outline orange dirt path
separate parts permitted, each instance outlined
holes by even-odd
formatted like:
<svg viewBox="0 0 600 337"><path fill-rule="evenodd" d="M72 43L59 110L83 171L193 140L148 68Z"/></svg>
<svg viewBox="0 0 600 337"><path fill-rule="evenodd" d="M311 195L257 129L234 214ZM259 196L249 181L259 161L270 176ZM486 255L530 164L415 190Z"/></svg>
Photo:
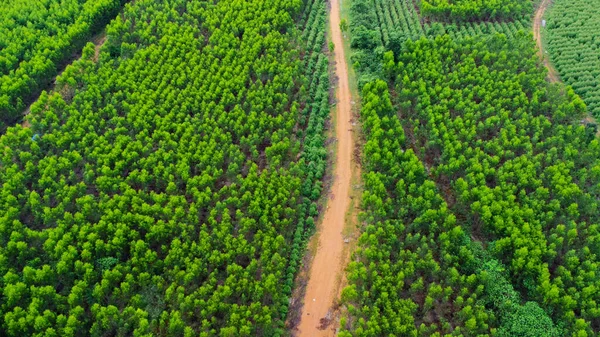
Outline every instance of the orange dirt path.
<svg viewBox="0 0 600 337"><path fill-rule="evenodd" d="M339 293L341 275L343 274L345 266L343 253L344 245L343 231L345 223L346 212L350 204L350 192L352 172L352 158L354 147L352 133L351 95L348 80L348 71L343 47L342 34L340 30L340 9L339 0L331 0L330 21L330 29L333 42L335 46L334 51L336 67L336 75L338 79L336 116L336 126L337 146L335 164L334 180L331 190L332 195L330 199L321 225L318 229L318 247L311 266L297 336L307 337L326 336L335 336L337 322L332 322L326 327L321 327L321 318L331 319L334 311L332 307Z"/></svg>
<svg viewBox="0 0 600 337"><path fill-rule="evenodd" d="M555 68L550 64L548 57L545 57L544 54L541 36L540 29L541 31L541 22L546 9L550 4L552 0L543 0L539 7L536 11L535 16L533 22L533 30L534 38L537 44L538 54L542 60L544 64L548 70L548 79L551 83L555 83L559 81L559 77L557 72Z"/></svg>

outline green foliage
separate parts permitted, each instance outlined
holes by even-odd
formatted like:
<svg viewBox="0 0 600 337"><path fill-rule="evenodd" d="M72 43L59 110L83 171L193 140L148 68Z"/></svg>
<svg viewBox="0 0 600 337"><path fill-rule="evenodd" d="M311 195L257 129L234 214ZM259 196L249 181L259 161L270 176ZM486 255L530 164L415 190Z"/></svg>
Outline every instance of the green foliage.
<svg viewBox="0 0 600 337"><path fill-rule="evenodd" d="M396 85L404 126L412 131L413 146L420 149L421 160L428 163L432 178L456 200L453 209L464 217L475 235L489 243L488 250L506 266L511 282L517 290L536 302L556 320L564 322L568 334L594 333L600 318L600 312L593 294L600 285L600 279L594 271L598 266L597 255L598 191L597 176L600 154L598 139L590 140L586 128L578 123L585 113L585 106L572 90L546 86L535 52L534 45L528 36L509 38L498 35L485 39L465 39L454 41L448 36L406 43L404 52L398 58ZM517 323L507 323L506 330L519 329Z"/></svg>
<svg viewBox="0 0 600 337"><path fill-rule="evenodd" d="M496 19L509 20L513 20L517 18L523 18L531 13L533 9L532 1L526 0L489 0L485 1L467 0L421 0L420 5L422 15L438 20L447 21L462 21L485 20Z"/></svg>
<svg viewBox="0 0 600 337"><path fill-rule="evenodd" d="M365 26L360 26L353 30L351 46L352 48L361 49L373 49L377 47L380 43L378 40L378 34L373 30L368 30Z"/></svg>
<svg viewBox="0 0 600 337"><path fill-rule="evenodd" d="M372 0L372 8L371 10L375 12L378 19L380 32L383 38L383 42L387 47L394 37L393 34L398 32L407 38L416 39L423 34L423 28L419 16L412 0Z"/></svg>
<svg viewBox="0 0 600 337"><path fill-rule="evenodd" d="M555 0L546 15L547 23L546 34L548 45L548 52L563 81L572 87L576 93L582 97L590 111L596 118L600 118L600 44L597 33L600 16L600 10L596 4L592 2L577 0L573 1Z"/></svg>
<svg viewBox="0 0 600 337"><path fill-rule="evenodd" d="M214 2L175 0L164 1L136 0L107 27L108 41L94 63L90 48L57 79L57 93L43 94L32 107L31 128L13 127L0 138L0 312L0 336L281 336L295 275L299 267L307 238L312 232L326 167L325 122L329 114L328 60L324 53L326 4L322 2L279 1L243 0Z"/></svg>
<svg viewBox="0 0 600 337"><path fill-rule="evenodd" d="M485 293L483 300L487 307L492 308L499 319L498 336L504 337L515 336L527 336L532 337L536 336L553 337L558 337L560 335L552 320L544 310L535 302L527 302L522 306L520 296L515 290L507 277L508 275L504 266L479 245L473 244L472 248L479 263L477 267L478 271L482 273L482 284L484 285Z"/></svg>
<svg viewBox="0 0 600 337"><path fill-rule="evenodd" d="M533 336L543 330L542 336L559 336L552 321L538 305L529 303L522 307L520 296L507 279L505 267L478 244L472 241L460 225L437 190L434 182L427 177L426 169L406 143L403 129L393 107L386 83L382 81L375 81L365 85L362 92L363 104L361 116L365 138L363 170L365 190L363 196L363 219L367 224L354 257L348 268L349 286L342 291L342 300L347 305L351 324L344 326L343 334L350 336L375 336L386 335L409 336L437 336L460 333L466 336L493 336L500 330L505 336L525 330ZM534 319L538 322L527 331L526 322Z"/></svg>
<svg viewBox="0 0 600 337"><path fill-rule="evenodd" d="M111 257L104 257L106 258L101 258L96 261L99 267L102 271L111 269L111 268L117 264L118 264L119 260L115 258Z"/></svg>
<svg viewBox="0 0 600 337"><path fill-rule="evenodd" d="M417 40L423 36L432 37L448 34L454 38L459 39L482 35L493 35L501 33L511 37L515 36L521 31L529 30L530 23L528 17L508 22L474 22L455 20L448 23L430 22L421 19L413 1L409 0L353 0L350 11L351 22L350 27L352 52L352 62L360 77L359 82L360 87L376 78L382 78L381 60L385 51L381 47L393 51L394 55L399 55L406 40Z"/></svg>
<svg viewBox="0 0 600 337"><path fill-rule="evenodd" d="M66 0L10 0L0 3L0 133L4 132L5 127L11 126L22 118L21 113L40 91L46 87L64 64L72 59L74 53L78 52L95 32L99 31L114 17L126 0L98 0L88 1Z"/></svg>
<svg viewBox="0 0 600 337"><path fill-rule="evenodd" d="M579 126L578 119L584 116L586 107L572 90L546 86L532 41L520 32L530 24L525 21L468 23L431 23L407 25L399 17L419 19L408 4L398 1L374 1L374 7L360 6L350 14L356 19L350 26L381 36L381 44L392 53L356 44L353 60L363 86L363 120L367 141L365 145L365 195L363 199L367 227L363 236L371 239L359 242L358 261L350 270L352 291L345 293L349 314L347 332L357 336L382 335L443 335L449 326L459 326L453 332L488 327L478 333L532 336L592 335L597 333L599 311L591 294L600 284L596 273L596 229L598 144L591 127ZM400 231L409 228L415 212L406 211L411 205L436 195L436 190L405 200L421 183L410 183L420 170L402 168L403 158L396 153L411 153L416 150L416 162L425 164L427 175L451 202L447 217L456 215L469 233L485 243L486 249L470 243L470 236L455 236L456 244L462 243L459 253L446 253L438 246L431 246L441 275L446 275L452 257L468 254L455 269L455 274L472 276L469 284L476 289L482 312L488 313L487 325L480 325L467 306L464 296L450 297L452 315L436 306L438 268L430 267L437 273L411 280L408 288L400 291L401 283L390 290L391 278L387 276L387 267L405 279L406 262L393 269L396 253L412 242L410 236L399 234L396 223L401 221ZM402 132L388 119L395 114L381 81L371 84L373 78L387 78L394 81ZM413 309L397 307L395 314L385 311L389 292L416 305ZM410 144L391 151L396 139L404 139L404 130L409 133ZM357 25L370 17L377 19L378 26ZM429 37L435 40L410 41L416 37ZM425 249L421 248L418 263L423 263ZM424 241L433 244L442 237L435 237ZM374 58L378 60L376 64L364 62ZM521 296L530 301L522 305ZM422 228L418 234L428 235Z"/></svg>
<svg viewBox="0 0 600 337"><path fill-rule="evenodd" d="M382 52L382 38L377 23L377 15L370 0L354 0L351 2L350 15L350 26L351 46L354 50L351 56L351 60L359 75L359 87L372 80L371 76L380 72L380 56L372 51L376 49Z"/></svg>
<svg viewBox="0 0 600 337"><path fill-rule="evenodd" d="M454 39L460 39L479 36L492 35L499 33L503 34L510 38L516 37L521 32L529 33L530 29L530 19L521 19L508 22L495 22L491 21L483 22L466 22L444 23L435 22L424 24L425 35L429 37L433 37L446 34L450 35Z"/></svg>
<svg viewBox="0 0 600 337"><path fill-rule="evenodd" d="M339 26L341 31L344 32L346 32L348 29L349 28L347 20L344 18L345 19L341 19Z"/></svg>
<svg viewBox="0 0 600 337"><path fill-rule="evenodd" d="M521 336L526 337L556 337L560 336L552 321L538 304L534 302L527 302L524 306L518 307L520 308L508 316L506 320L498 330L497 337L503 337Z"/></svg>
<svg viewBox="0 0 600 337"><path fill-rule="evenodd" d="M477 258L469 246L469 239L441 196L437 191L434 182L428 179L426 169L412 150L406 148L404 131L393 107L386 83L380 80L366 84L363 89L361 117L365 138L363 158L363 175L364 189L362 201L362 220L367 224L358 242L358 248L348 268L349 286L341 293L351 317L343 332L345 336L436 336L461 333L465 336L491 336L498 320L480 299L485 296L484 274L476 270Z"/></svg>

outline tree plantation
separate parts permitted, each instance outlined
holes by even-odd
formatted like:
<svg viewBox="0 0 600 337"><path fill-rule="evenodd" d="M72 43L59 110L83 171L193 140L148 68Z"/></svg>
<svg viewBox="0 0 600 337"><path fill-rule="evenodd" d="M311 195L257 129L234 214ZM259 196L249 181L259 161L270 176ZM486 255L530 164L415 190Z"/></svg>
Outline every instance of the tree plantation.
<svg viewBox="0 0 600 337"><path fill-rule="evenodd" d="M43 94L31 109L31 128L13 127L2 137L0 224L0 336L274 336L282 334L294 277L308 236L314 228L325 165L323 132L329 109L328 59L323 55L325 6L320 0L305 4L298 1L160 1L140 0L130 3L107 28L108 39L96 63L92 44L84 47L82 57L57 79L56 93Z"/></svg>
<svg viewBox="0 0 600 337"><path fill-rule="evenodd" d="M514 285L530 298L537 300L558 318L565 321L569 329L580 330L580 323L597 321L599 312L594 299L599 280L594 275L597 268L595 257L597 193L594 173L598 164L598 143L577 120L585 110L583 102L569 90L565 96L542 85L544 76L536 67L534 52L529 39L495 37L483 42L466 41L461 45L452 44L450 39L438 38L435 43L417 42L399 57L400 70L396 82L400 105L407 127L411 129L415 146L441 188L447 189L449 199L456 203L451 207L468 222L475 237L481 236L489 241L488 250L505 262ZM412 47L428 56L425 62L413 62ZM429 69L428 78L410 82L412 74L423 73L424 69ZM427 81L425 92L421 90L423 81ZM495 52L493 45L501 49Z"/></svg>
<svg viewBox="0 0 600 337"><path fill-rule="evenodd" d="M363 232L347 274L349 284L341 295L347 311L341 325L343 336L596 336L600 330L598 299L598 188L599 143L595 136L595 125L583 122L588 112L583 100L569 87L547 84L530 35L523 31L527 22L429 22L419 27L418 11L403 1L354 0L351 9L352 46L362 92L361 116L365 141L363 152Z"/></svg>
<svg viewBox="0 0 600 337"><path fill-rule="evenodd" d="M80 50L92 34L96 33L116 15L125 0L96 0L92 1L74 0L8 0L0 3L0 134L4 132L7 126L11 126L21 118L20 114L39 92L48 85L64 63L68 61L72 54Z"/></svg>
<svg viewBox="0 0 600 337"><path fill-rule="evenodd" d="M600 10L594 2L576 1L556 1L546 16L548 21L546 34L549 54L555 66L566 83L572 86L575 91L584 99L590 111L597 119L600 115L600 46L597 33L600 26Z"/></svg>
<svg viewBox="0 0 600 337"><path fill-rule="evenodd" d="M527 0L483 1L461 0L456 1L442 0L421 0L420 5L421 13L426 16L438 20L464 21L477 20L486 20L493 19L512 20L520 18L531 12L532 8L532 2Z"/></svg>
<svg viewBox="0 0 600 337"><path fill-rule="evenodd" d="M0 337L124 336L411 337L600 337L600 141L597 126L597 11L593 3L554 1L545 17L548 1L396 0L4 0L0 8ZM539 40L542 16L547 20L543 44ZM555 65L564 84L552 74Z"/></svg>

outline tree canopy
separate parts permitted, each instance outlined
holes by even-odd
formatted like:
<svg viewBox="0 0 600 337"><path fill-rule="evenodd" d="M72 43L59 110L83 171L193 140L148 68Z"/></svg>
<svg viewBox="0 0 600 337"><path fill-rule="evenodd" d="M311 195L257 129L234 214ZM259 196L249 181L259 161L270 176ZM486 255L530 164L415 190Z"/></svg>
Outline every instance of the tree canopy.
<svg viewBox="0 0 600 337"><path fill-rule="evenodd" d="M4 132L7 126L11 126L21 119L24 110L53 79L64 65L72 60L94 33L100 31L117 13L126 0L99 0L89 1L67 0L9 0L0 3L0 134Z"/></svg>
<svg viewBox="0 0 600 337"><path fill-rule="evenodd" d="M0 138L0 297L0 335L13 336L276 336L282 333L295 274L299 266L306 240L314 227L326 161L324 130L329 111L328 56L323 54L326 5L322 1L240 0L232 1L138 0L130 4L107 28L108 39L96 61L91 44L84 48L83 57L58 77L56 92L42 95L31 109L31 128L13 127Z"/></svg>

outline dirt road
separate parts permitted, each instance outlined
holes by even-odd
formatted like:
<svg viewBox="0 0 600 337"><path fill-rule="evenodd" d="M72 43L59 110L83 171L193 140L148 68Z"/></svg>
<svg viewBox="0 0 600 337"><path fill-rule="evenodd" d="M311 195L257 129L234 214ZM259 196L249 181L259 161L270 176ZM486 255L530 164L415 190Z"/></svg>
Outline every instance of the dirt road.
<svg viewBox="0 0 600 337"><path fill-rule="evenodd" d="M533 23L533 30L534 38L536 42L538 49L538 54L542 60L544 64L548 70L548 79L551 83L555 83L559 81L559 77L557 72L555 68L550 64L549 59L544 53L543 48L540 30L541 30L541 22L546 9L550 4L552 0L543 0L536 12Z"/></svg>
<svg viewBox="0 0 600 337"><path fill-rule="evenodd" d="M334 182L331 189L332 197L328 202L328 207L324 215L323 221L317 233L318 237L318 247L309 272L309 279L306 290L300 324L296 335L304 337L329 336L335 336L337 322L332 321L332 306L339 293L339 281L345 266L343 255L344 241L342 232L344 227L346 212L350 204L350 191L352 171L352 158L354 147L352 135L351 113L351 96L348 81L348 71L342 43L342 34L339 27L340 19L340 7L339 0L331 0L330 25L332 40L335 46L334 50L336 66L336 75L338 79L336 119L336 126L337 148L335 162Z"/></svg>

